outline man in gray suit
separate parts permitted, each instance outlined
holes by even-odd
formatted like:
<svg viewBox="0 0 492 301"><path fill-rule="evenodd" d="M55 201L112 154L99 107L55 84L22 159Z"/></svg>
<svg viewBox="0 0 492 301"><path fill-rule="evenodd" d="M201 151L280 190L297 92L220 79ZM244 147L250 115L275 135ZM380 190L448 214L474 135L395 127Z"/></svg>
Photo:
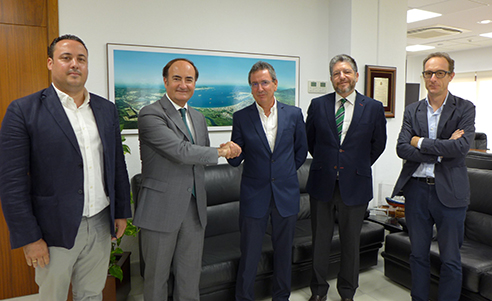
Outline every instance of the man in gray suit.
<svg viewBox="0 0 492 301"><path fill-rule="evenodd" d="M448 90L448 86L454 76L454 62L447 53L436 52L429 55L423 62L424 71L422 72L428 93L426 98L405 108L403 124L398 138L397 151L399 157L406 160L392 195L402 192L405 197L405 213L411 245L410 263L412 278L412 300L420 301L429 300L430 272L430 248L434 223L438 231L437 240L439 245L441 265L438 295L438 300L459 300L461 291L462 277L460 249L464 236L464 222L470 197L470 192L465 157L474 138L475 106L469 101L453 95Z"/></svg>
<svg viewBox="0 0 492 301"><path fill-rule="evenodd" d="M204 230L207 222L206 211L206 193L204 183L204 165L218 164L218 157L234 158L240 154L240 148L231 141L218 148L210 147L206 122L203 115L187 105L187 101L192 97L198 77L198 70L191 61L184 59L176 59L169 62L163 69L163 75L166 94L158 101L141 109L138 122L142 168L142 187L140 191L139 202L135 215L134 224L141 228L142 254L146 265L144 275L144 300L167 300L168 294L167 282L172 265L175 281L173 292L174 300L199 300L199 285L204 237Z"/></svg>

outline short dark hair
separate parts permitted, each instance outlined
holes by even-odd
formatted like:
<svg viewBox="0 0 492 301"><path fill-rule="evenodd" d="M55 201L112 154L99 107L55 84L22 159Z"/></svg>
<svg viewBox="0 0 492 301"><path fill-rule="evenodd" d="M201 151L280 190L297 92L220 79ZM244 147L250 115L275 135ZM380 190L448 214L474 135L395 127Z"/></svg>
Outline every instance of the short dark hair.
<svg viewBox="0 0 492 301"><path fill-rule="evenodd" d="M88 50L84 42L78 37L74 35L69 34L65 34L54 39L48 48L48 57L53 58L55 47L58 42L64 40L73 40L78 42L82 44L88 53Z"/></svg>
<svg viewBox="0 0 492 301"><path fill-rule="evenodd" d="M251 86L251 80L250 78L253 73L260 70L268 70L271 77L273 81L276 81L277 79L275 70L272 65L266 62L262 61L257 61L252 67L248 75L248 82Z"/></svg>
<svg viewBox="0 0 492 301"><path fill-rule="evenodd" d="M424 59L423 64L423 69L425 72L425 66L426 62L432 58L436 57L440 57L445 59L448 61L449 69L448 71L452 73L454 72L455 62L449 55L448 53L444 52L435 52L430 54Z"/></svg>
<svg viewBox="0 0 492 301"><path fill-rule="evenodd" d="M178 61L185 61L192 65L195 70L195 81L197 81L199 74L198 70L192 61L184 58L177 58L168 62L163 69L163 70L162 74L165 79L166 77L167 79L169 70L172 65L173 64Z"/></svg>
<svg viewBox="0 0 492 301"><path fill-rule="evenodd" d="M336 63L341 62L346 62L350 64L355 73L359 72L358 71L357 65L355 60L350 56L346 54L341 54L333 57L330 62L330 76L334 75L333 74L333 68Z"/></svg>

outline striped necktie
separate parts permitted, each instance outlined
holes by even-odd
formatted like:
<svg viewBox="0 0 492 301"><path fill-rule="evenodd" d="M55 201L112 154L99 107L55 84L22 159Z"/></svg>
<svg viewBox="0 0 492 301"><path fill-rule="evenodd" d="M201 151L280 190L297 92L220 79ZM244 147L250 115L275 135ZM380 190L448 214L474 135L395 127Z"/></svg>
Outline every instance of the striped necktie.
<svg viewBox="0 0 492 301"><path fill-rule="evenodd" d="M343 128L343 123L345 111L344 105L347 100L345 99L341 99L341 105L337 111L336 114L336 122L339 141L341 141L342 130Z"/></svg>

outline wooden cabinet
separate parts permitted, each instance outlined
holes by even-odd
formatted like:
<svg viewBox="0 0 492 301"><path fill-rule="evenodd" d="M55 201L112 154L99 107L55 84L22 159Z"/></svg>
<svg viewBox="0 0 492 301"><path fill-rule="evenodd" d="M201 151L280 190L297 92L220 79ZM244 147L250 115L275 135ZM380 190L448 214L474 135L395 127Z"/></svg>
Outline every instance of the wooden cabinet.
<svg viewBox="0 0 492 301"><path fill-rule="evenodd" d="M2 121L6 110L11 101L39 90L48 86L51 82L50 75L47 69L47 48L49 44L58 34L58 0L0 0L0 122ZM34 281L34 269L27 266L22 249L11 250L10 246L8 229L0 207L0 299L10 298L37 293L38 289Z"/></svg>

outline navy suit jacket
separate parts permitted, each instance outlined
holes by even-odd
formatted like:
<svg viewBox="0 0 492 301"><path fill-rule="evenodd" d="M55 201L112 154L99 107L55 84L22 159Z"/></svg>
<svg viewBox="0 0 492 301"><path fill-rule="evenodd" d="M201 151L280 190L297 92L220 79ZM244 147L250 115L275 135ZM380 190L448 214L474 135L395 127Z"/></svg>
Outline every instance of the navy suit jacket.
<svg viewBox="0 0 492 301"><path fill-rule="evenodd" d="M0 197L5 218L9 228L12 248L18 248L43 238L49 246L72 248L82 216L84 200L83 161L75 134L54 88L50 87L14 101L9 105L0 130ZM114 103L91 93L90 105L96 121L102 143L104 156L104 188L110 200L111 222L111 231L114 237L114 219L131 217L129 181L122 148L118 116Z"/></svg>
<svg viewBox="0 0 492 301"><path fill-rule="evenodd" d="M437 131L437 139L424 139L420 149L413 147L410 143L413 136L428 138L428 130L427 107L425 99L410 105L405 109L404 118L397 146L397 153L399 157L406 160L396 184L392 196L397 195L411 177L421 163L435 163L435 186L440 202L449 207L463 207L469 203L470 190L465 158L474 139L475 129L475 107L471 102L455 96L450 93L441 114ZM456 140L448 140L457 129L464 129L464 135ZM439 155L443 157L441 162L437 162Z"/></svg>
<svg viewBox="0 0 492 301"><path fill-rule="evenodd" d="M240 215L257 218L265 216L269 207L272 197L281 216L285 217L294 215L299 212L299 206L300 194L297 170L305 161L307 154L307 147L305 127L301 109L296 107L277 102L278 120L276 142L272 153L266 137L257 108L255 103L233 114L233 127L231 140L238 144L243 150L239 157L228 160L230 165L237 166L244 160L240 194Z"/></svg>
<svg viewBox="0 0 492 301"><path fill-rule="evenodd" d="M341 197L344 203L350 206L366 204L373 198L373 191L371 166L379 157L385 149L386 141L386 120L383 106L380 102L360 94L357 91L351 123L341 146L340 144L335 121L335 92L313 99L308 110L308 114L306 123L309 151L313 157L306 189L311 196L320 201L330 201L333 196L338 172Z"/></svg>

